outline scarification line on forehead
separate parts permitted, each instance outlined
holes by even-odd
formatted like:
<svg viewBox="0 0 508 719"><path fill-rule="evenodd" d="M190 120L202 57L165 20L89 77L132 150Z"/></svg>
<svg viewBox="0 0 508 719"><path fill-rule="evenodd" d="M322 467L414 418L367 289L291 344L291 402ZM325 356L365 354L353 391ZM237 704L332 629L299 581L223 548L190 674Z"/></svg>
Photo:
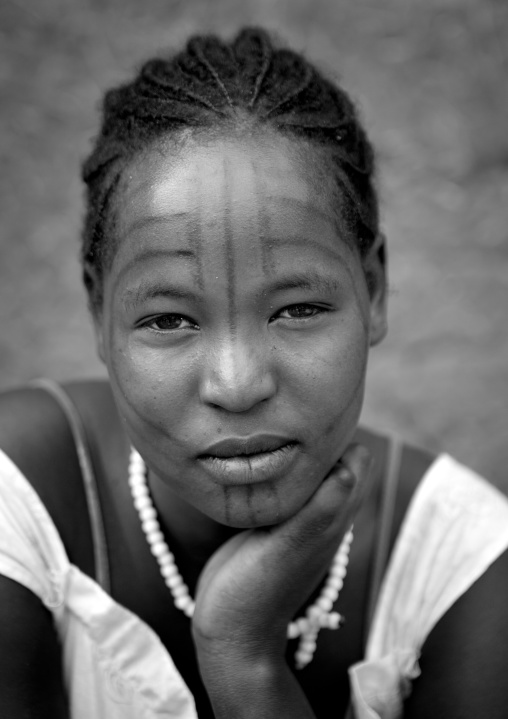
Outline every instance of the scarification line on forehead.
<svg viewBox="0 0 508 719"><path fill-rule="evenodd" d="M196 258L195 280L200 290L204 290L202 255L203 235L203 220L202 203L198 202L196 208L197 219L195 219L189 214L186 229L188 239ZM203 185L201 175L197 167L189 187L188 193L189 207L193 201L191 193L199 198L202 191Z"/></svg>
<svg viewBox="0 0 508 719"><path fill-rule="evenodd" d="M324 254L328 255L333 262L339 261L342 267L344 268L351 280L353 280L353 273L348 261L347 256L339 252L329 248L324 244L316 240L305 238L292 237L287 239L277 239L276 245L273 249L274 251L282 247L287 246L295 248L301 247L304 248L313 248Z"/></svg>
<svg viewBox="0 0 508 719"><path fill-rule="evenodd" d="M270 214L268 208L270 202L276 205L288 206L290 211L300 211L309 207L309 194L308 189L298 197L289 197L285 195L278 195L270 192L270 183L263 177L263 173L259 169L259 163L253 162L255 195L258 218L258 224L262 258L262 270L267 277L273 274L273 255L274 243L271 237L270 224ZM294 169L278 169L277 176L280 181L290 181L294 176ZM316 216L330 224L330 217L328 213L312 203L312 209ZM264 202L260 202L261 197L265 198ZM275 245L281 245L278 240Z"/></svg>
<svg viewBox="0 0 508 719"><path fill-rule="evenodd" d="M339 217L340 213L338 209L333 213L328 212L314 203L306 205L304 198L271 195L267 197L267 202L273 202L286 207L291 211L296 213L302 210L304 206L311 210L315 217L321 220L330 226L337 235L338 241L343 241L346 245L352 249L357 249L356 240L351 234L346 225Z"/></svg>
<svg viewBox="0 0 508 719"><path fill-rule="evenodd" d="M328 223L332 223L333 218L330 214L313 203L312 204L305 198L281 196L272 194L267 197L267 200L280 205L287 205L290 210L297 212L302 210L302 208L311 209L316 216Z"/></svg>
<svg viewBox="0 0 508 719"><path fill-rule="evenodd" d="M298 240L297 238L286 241L277 238L276 242L271 236L270 223L270 215L266 204L259 201L260 196L266 196L266 184L261 178L257 171L255 174L255 189L257 202L259 226L259 232L262 256L262 266L264 274L267 276L273 275L274 265L274 250L285 245L295 244L304 247L314 247L322 251L328 252L335 261L339 257L338 253L329 250L323 245L317 242L307 239ZM281 197L274 195L270 195L267 199L282 205L289 205L290 209L301 210L305 205L304 201L296 198ZM317 208L313 208L317 216L329 222L330 218L326 213Z"/></svg>
<svg viewBox="0 0 508 719"><path fill-rule="evenodd" d="M223 162L224 182L224 205L225 209L224 220L224 252L226 261L227 281L228 313L228 317L229 327L232 338L236 338L237 328L236 316L237 310L236 304L237 298L236 285L234 247L233 236L232 211L231 189L230 186L231 179L228 160L225 157Z"/></svg>
<svg viewBox="0 0 508 719"><path fill-rule="evenodd" d="M270 221L268 212L264 203L260 201L260 198L266 196L266 182L263 181L256 162L252 162L254 178L254 188L256 208L258 224L258 232L260 244L262 261L262 271L265 276L270 276L272 270L270 232Z"/></svg>

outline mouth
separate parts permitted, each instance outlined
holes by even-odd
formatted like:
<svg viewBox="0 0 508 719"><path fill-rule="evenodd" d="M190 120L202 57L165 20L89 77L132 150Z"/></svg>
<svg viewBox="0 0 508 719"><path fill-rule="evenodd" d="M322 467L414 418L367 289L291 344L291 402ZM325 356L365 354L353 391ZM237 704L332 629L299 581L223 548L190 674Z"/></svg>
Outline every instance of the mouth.
<svg viewBox="0 0 508 719"><path fill-rule="evenodd" d="M198 460L215 481L226 486L257 483L276 479L290 469L298 453L298 442L284 437L269 435L260 435L246 438L232 438L223 440L208 447L206 451L198 456Z"/></svg>

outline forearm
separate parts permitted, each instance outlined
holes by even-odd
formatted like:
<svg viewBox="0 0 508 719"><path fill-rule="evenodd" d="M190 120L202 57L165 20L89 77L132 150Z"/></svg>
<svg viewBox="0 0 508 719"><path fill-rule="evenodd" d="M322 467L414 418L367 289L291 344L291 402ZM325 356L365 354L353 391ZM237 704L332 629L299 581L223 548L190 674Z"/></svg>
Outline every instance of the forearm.
<svg viewBox="0 0 508 719"><path fill-rule="evenodd" d="M201 674L214 710L216 719L282 719L316 719L314 714L298 682L282 658L275 660L268 657L249 658L228 656L227 660L217 652L209 652L205 658L199 657Z"/></svg>

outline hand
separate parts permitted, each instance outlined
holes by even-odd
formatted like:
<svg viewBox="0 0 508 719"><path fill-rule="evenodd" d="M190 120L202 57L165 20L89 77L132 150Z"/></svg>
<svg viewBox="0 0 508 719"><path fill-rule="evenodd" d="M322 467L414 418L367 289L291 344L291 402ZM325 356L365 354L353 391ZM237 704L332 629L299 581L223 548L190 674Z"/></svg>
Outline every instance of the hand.
<svg viewBox="0 0 508 719"><path fill-rule="evenodd" d="M370 453L361 445L351 445L314 494L296 515L278 526L241 532L223 545L212 557L203 571L198 585L193 623L193 633L199 659L214 661L219 655L234 662L239 658L254 659L258 656L282 657L285 651L287 626L326 573L344 535L351 525L368 477L370 466Z"/></svg>

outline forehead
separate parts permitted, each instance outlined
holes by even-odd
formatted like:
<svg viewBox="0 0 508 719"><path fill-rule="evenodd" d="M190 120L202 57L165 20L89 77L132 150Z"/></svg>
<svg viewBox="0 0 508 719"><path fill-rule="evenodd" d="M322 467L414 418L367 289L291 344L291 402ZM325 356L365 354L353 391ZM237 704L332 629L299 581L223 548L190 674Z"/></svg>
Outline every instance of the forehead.
<svg viewBox="0 0 508 719"><path fill-rule="evenodd" d="M235 314L239 297L258 297L269 292L271 287L286 287L322 284L340 275L353 282L360 265L357 254L338 227L322 172L313 169L311 156L295 149L290 141L249 140L218 140L205 144L191 144L175 154L169 145L156 146L136 161L126 176L123 192L119 193L117 209L117 250L109 270L108 294L112 296L138 296L144 286L149 296L163 292L189 293L189 288L211 300L226 297L230 319Z"/></svg>
<svg viewBox="0 0 508 719"><path fill-rule="evenodd" d="M297 217L310 213L334 224L335 220L331 192L322 169L318 170L315 154L302 144L279 137L266 136L237 139L219 139L203 144L192 141L176 152L170 143L159 143L132 164L125 178L117 209L117 221L120 238L150 219L188 217L193 215L208 224L222 219L225 214L259 214L260 208L277 220L277 215Z"/></svg>

